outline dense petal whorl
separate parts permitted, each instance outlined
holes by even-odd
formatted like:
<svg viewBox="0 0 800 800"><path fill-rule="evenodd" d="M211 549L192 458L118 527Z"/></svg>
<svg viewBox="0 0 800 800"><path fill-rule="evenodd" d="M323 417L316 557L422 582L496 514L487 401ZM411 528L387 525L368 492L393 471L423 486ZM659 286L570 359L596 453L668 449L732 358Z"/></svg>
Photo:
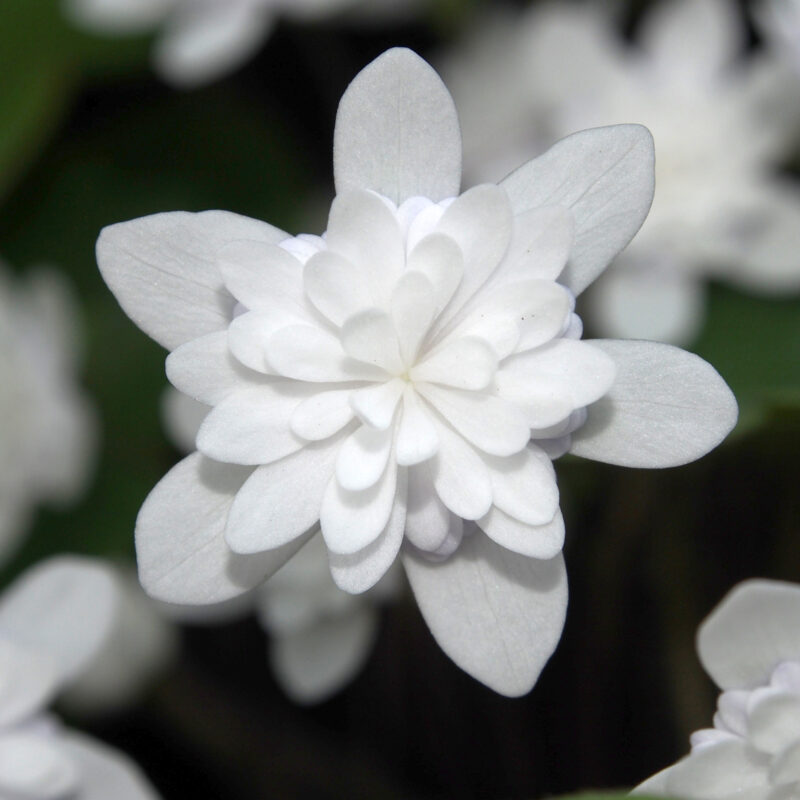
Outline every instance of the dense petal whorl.
<svg viewBox="0 0 800 800"><path fill-rule="evenodd" d="M414 545L436 558L447 554L448 534L461 519L472 519L506 545L524 530L532 540L540 527L545 558L560 550L560 537L551 535L558 508L558 493L549 454L565 452L571 431L585 420L584 407L606 394L616 373L611 357L579 339L581 330L571 293L553 279L565 264L573 242L569 211L547 207L529 221L537 236L516 225L505 189L487 184L437 203L416 196L399 205L369 190L340 193L332 205L327 233L320 237L302 235L276 244L234 240L219 251L218 265L226 287L237 302L225 345L214 336L201 348L171 354L168 373L179 389L216 404L198 432L198 449L213 460L272 469L270 481L283 481L289 513L282 513L280 528L253 534L262 493L243 489L227 522L227 541L234 550L250 552L277 547L298 536L319 518L328 550L345 558L373 549L383 572L393 560L403 537L389 536L389 528L404 529L397 503L409 517L424 503L441 520L442 534L410 535ZM292 488L304 471L300 455L311 447L319 467L310 485ZM224 361L224 369L199 366Z"/></svg>

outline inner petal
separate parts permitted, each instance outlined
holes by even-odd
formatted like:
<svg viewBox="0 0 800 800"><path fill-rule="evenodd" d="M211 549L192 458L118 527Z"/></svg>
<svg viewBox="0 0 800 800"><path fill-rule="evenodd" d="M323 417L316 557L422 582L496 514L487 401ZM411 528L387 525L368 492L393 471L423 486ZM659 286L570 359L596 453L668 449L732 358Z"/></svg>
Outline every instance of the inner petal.
<svg viewBox="0 0 800 800"><path fill-rule="evenodd" d="M374 384L351 392L349 400L351 406L363 421L374 427L383 430L390 425L400 398L406 386L406 382L399 378L395 378L389 381Z"/></svg>
<svg viewBox="0 0 800 800"><path fill-rule="evenodd" d="M413 364L416 359L421 344L434 318L436 310L433 285L421 272L407 271L400 279L393 292L391 302L391 315L397 335L402 359L406 366Z"/></svg>
<svg viewBox="0 0 800 800"><path fill-rule="evenodd" d="M304 289L310 301L323 315L336 325L341 326L346 319L360 310L373 304L363 270L345 258L332 251L324 250L313 255L305 265L303 276Z"/></svg>
<svg viewBox="0 0 800 800"><path fill-rule="evenodd" d="M446 385L459 389L477 391L485 388L491 383L498 366L497 358L492 348L482 339L475 337L465 337L447 343L435 350L409 371L409 377L414 381L424 381Z"/></svg>
<svg viewBox="0 0 800 800"><path fill-rule="evenodd" d="M435 455L439 447L439 438L432 418L419 399L412 385L406 385L403 394L403 408L398 433L396 447L396 458L398 464L407 466L420 463Z"/></svg>
<svg viewBox="0 0 800 800"><path fill-rule="evenodd" d="M339 451L336 464L336 477L343 489L352 492L360 492L376 484L384 472L391 450L394 432L390 429L381 430L367 425L362 425L346 439Z"/></svg>
<svg viewBox="0 0 800 800"><path fill-rule="evenodd" d="M398 337L391 319L387 313L378 309L368 309L349 318L342 328L341 340L344 351L354 359L384 370L390 374L397 375L404 373L404 365L401 357Z"/></svg>

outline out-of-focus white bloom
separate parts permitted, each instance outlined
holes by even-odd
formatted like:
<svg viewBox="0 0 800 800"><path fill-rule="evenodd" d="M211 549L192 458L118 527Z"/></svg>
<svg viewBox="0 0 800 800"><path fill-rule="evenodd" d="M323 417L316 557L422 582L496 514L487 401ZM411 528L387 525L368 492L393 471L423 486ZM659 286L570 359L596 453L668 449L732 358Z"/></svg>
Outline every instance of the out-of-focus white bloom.
<svg viewBox="0 0 800 800"><path fill-rule="evenodd" d="M269 660L276 678L286 693L298 702L313 703L326 699L350 682L366 662L377 634L379 605L394 598L400 591L400 572L396 565L371 589L359 595L348 594L337 586L331 576L327 550L321 536L316 535L268 581L247 596L247 603L239 603L237 597L219 606L198 606L173 608L168 611L173 618L189 622L218 622L241 615L255 605L260 622L270 635ZM162 410L166 429L177 446L188 452L194 450L197 431L210 408L171 388L164 395Z"/></svg>
<svg viewBox="0 0 800 800"><path fill-rule="evenodd" d="M64 0L65 11L80 26L103 34L127 34L143 32L161 26L153 57L156 69L163 78L176 86L187 88L207 83L237 68L253 55L268 36L279 16L308 21L340 13L362 14L368 19L375 20L408 15L410 9L419 5L421 0Z"/></svg>
<svg viewBox="0 0 800 800"><path fill-rule="evenodd" d="M176 655L178 644L175 628L161 612L159 604L144 593L133 571L126 567L108 564L107 568L114 581L117 598L113 625L95 656L65 689L60 698L60 704L72 714L94 716L118 712L136 702L153 682L168 668Z"/></svg>
<svg viewBox="0 0 800 800"><path fill-rule="evenodd" d="M400 554L423 615L440 645L463 668L499 692L514 696L529 691L561 635L568 596L561 548L564 529L551 459L567 451L616 464L657 467L687 463L716 446L736 422L737 409L729 389L709 364L674 347L647 342L583 341L572 302L631 238L647 213L653 189L653 143L646 129L632 124L596 129L568 137L497 185L480 185L460 195L461 137L452 99L433 69L409 50L395 48L359 73L340 102L334 140L335 197L325 236L291 236L265 223L221 211L160 214L105 228L96 246L100 270L129 316L169 350L167 374L176 388L212 407L197 436L198 452L181 461L152 491L138 515L136 537L140 579L148 592L166 601L197 604L223 601L258 586L321 529L336 585L356 595L374 586Z"/></svg>
<svg viewBox="0 0 800 800"><path fill-rule="evenodd" d="M683 342L693 339L703 321L705 283L709 278L729 280L747 288L774 293L800 289L800 186L776 174L776 166L788 155L796 137L798 94L777 61L760 52L744 55L744 26L733 0L662 0L645 14L632 44L624 41L604 13L603 4L539 4L523 16L499 18L479 31L448 64L447 75L464 120L467 173L496 180L506 172L527 142L541 145L578 128L636 121L651 129L656 147L656 189L652 209L640 232L589 296L591 320L604 335Z"/></svg>
<svg viewBox="0 0 800 800"><path fill-rule="evenodd" d="M74 500L84 487L92 466L96 434L93 408L77 382L79 354L79 334L72 296L63 278L52 270L33 271L25 279L15 280L0 264L0 560L5 559L26 529L32 511L38 503L62 504Z"/></svg>
<svg viewBox="0 0 800 800"><path fill-rule="evenodd" d="M760 31L768 44L775 48L778 55L786 59L796 73L800 74L800 0L755 0L753 4L754 15Z"/></svg>
<svg viewBox="0 0 800 800"><path fill-rule="evenodd" d="M61 557L44 562L27 572L0 597L0 797L41 800L156 800L157 794L136 767L124 755L92 739L64 728L44 710L59 689L75 680L96 656L114 627L117 599L114 579L107 568L88 559Z"/></svg>
<svg viewBox="0 0 800 800"><path fill-rule="evenodd" d="M765 580L752 580L735 587L705 621L699 630L697 644L701 662L708 673L722 690L712 728L695 732L691 738L692 750L690 754L637 787L638 793L687 798L691 800L789 800L800 796L800 589L797 585Z"/></svg>

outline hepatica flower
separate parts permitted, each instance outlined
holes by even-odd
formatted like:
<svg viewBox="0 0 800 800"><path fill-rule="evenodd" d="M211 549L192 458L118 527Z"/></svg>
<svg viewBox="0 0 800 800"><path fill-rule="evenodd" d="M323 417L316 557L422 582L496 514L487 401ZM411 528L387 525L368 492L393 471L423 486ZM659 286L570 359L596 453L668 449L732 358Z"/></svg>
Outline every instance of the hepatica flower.
<svg viewBox="0 0 800 800"><path fill-rule="evenodd" d="M440 645L461 667L499 692L514 696L529 691L560 637L568 597L561 549L564 531L551 457L567 450L607 462L640 466L665 466L688 462L715 447L736 421L736 402L718 374L701 359L669 346L643 342L580 341L580 322L572 312L573 294L583 289L636 232L649 207L653 185L653 145L646 129L633 125L586 131L567 138L496 185L480 185L460 195L460 134L452 100L433 69L407 49L387 51L358 75L339 104L334 143L335 197L325 236L291 236L264 223L220 211L161 214L104 229L96 248L101 272L129 315L170 352L167 373L176 388L212 407L197 436L198 452L181 461L153 490L139 513L136 534L140 579L149 593L172 602L207 603L224 600L259 584L321 527L335 583L352 594L370 589L400 554L423 615Z"/></svg>
<svg viewBox="0 0 800 800"><path fill-rule="evenodd" d="M691 800L788 800L800 795L800 586L775 581L753 580L737 586L708 617L699 630L697 643L700 659L707 672L722 690L712 728L697 731L692 736L691 754L638 786L636 792L687 798Z"/></svg>

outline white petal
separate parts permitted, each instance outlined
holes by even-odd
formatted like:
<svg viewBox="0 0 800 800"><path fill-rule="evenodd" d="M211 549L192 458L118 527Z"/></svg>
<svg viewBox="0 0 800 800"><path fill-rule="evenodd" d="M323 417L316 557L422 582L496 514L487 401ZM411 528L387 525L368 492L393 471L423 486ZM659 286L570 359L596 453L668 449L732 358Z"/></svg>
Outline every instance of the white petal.
<svg viewBox="0 0 800 800"><path fill-rule="evenodd" d="M667 780L669 795L674 797L707 798L711 800L720 800L747 790L761 787L765 788L767 782L766 767L758 758L758 754L742 740L727 740L700 749L675 764L670 770Z"/></svg>
<svg viewBox="0 0 800 800"><path fill-rule="evenodd" d="M270 366L267 357L269 342L273 334L279 330L294 325L305 323L297 314L284 309L274 309L268 313L250 311L239 315L232 322L227 331L227 345L234 358L250 369L263 374L276 374Z"/></svg>
<svg viewBox="0 0 800 800"><path fill-rule="evenodd" d="M402 373L404 369L398 338L390 316L385 312L375 309L368 309L349 318L342 328L341 340L344 351L352 358L395 375Z"/></svg>
<svg viewBox="0 0 800 800"><path fill-rule="evenodd" d="M316 308L335 325L341 326L346 319L360 310L373 304L367 282L368 277L362 269L340 255L329 250L324 250L315 254L306 262L303 273L303 284L308 297Z"/></svg>
<svg viewBox="0 0 800 800"><path fill-rule="evenodd" d="M354 390L348 389L326 391L318 392L299 403L292 413L290 420L290 427L293 433L305 439L312 441L324 440L341 430L354 417L354 412L350 402L350 397Z"/></svg>
<svg viewBox="0 0 800 800"><path fill-rule="evenodd" d="M258 241L239 240L229 243L217 252L217 262L227 289L233 296L249 310L266 314L283 310L304 317L307 311L305 295L303 289L303 268L301 262L283 248L276 245Z"/></svg>
<svg viewBox="0 0 800 800"><path fill-rule="evenodd" d="M172 385L191 398L207 405L216 405L232 391L261 380L258 374L244 368L233 357L228 347L228 335L226 331L219 331L189 341L181 345L166 358L166 374Z"/></svg>
<svg viewBox="0 0 800 800"><path fill-rule="evenodd" d="M182 604L208 604L220 602L242 594L260 583L279 568L302 544L304 539L297 540L279 549L256 555L240 556L231 551L224 539L225 524L234 497L252 471L242 467L219 464L194 453L175 466L149 494L138 515L136 526L136 546L140 581L148 594L163 601Z"/></svg>
<svg viewBox="0 0 800 800"><path fill-rule="evenodd" d="M228 1L224 4L192 3L177 6L156 46L154 57L156 69L165 80L180 88L192 88L213 80L237 67L256 51L272 26L274 18L269 7L261 3Z"/></svg>
<svg viewBox="0 0 800 800"><path fill-rule="evenodd" d="M236 553L247 554L276 549L295 541L319 522L324 491L334 472L335 460L344 432L334 439L305 447L297 452L271 464L257 468L238 491L228 514L225 535L228 546Z"/></svg>
<svg viewBox="0 0 800 800"><path fill-rule="evenodd" d="M402 275L392 294L391 303L391 317L397 335L401 356L404 366L413 364L416 360L420 346L433 320L436 309L435 289L431 281L420 272L408 271Z"/></svg>
<svg viewBox="0 0 800 800"><path fill-rule="evenodd" d="M124 310L139 327L163 346L171 350L191 339L226 328L231 319L234 300L224 286L214 258L218 249L228 242L239 239L249 239L277 243L289 235L265 223L225 211L209 211L196 214L180 212L158 214L103 228L97 243L96 254L101 273Z"/></svg>
<svg viewBox="0 0 800 800"><path fill-rule="evenodd" d="M757 701L750 710L747 720L747 731L749 739L756 748L762 752L776 754L800 739L800 696L794 693L777 691L770 693Z"/></svg>
<svg viewBox="0 0 800 800"><path fill-rule="evenodd" d="M540 346L561 334L571 312L571 301L567 290L552 281L530 280L503 285L493 290L482 291L478 302L471 306L470 310L448 336L448 341L456 336L471 335L481 337L491 344L498 357L502 359L514 352L519 352Z"/></svg>
<svg viewBox="0 0 800 800"><path fill-rule="evenodd" d="M438 201L458 194L461 176L461 139L457 116L452 99L438 76L427 63L406 48L393 48L380 56L357 75L342 97L338 110L334 138L334 173L337 193L354 188L371 189L391 199L397 204L412 196L422 196Z"/></svg>
<svg viewBox="0 0 800 800"><path fill-rule="evenodd" d="M333 578L339 588L352 594L359 594L373 587L386 573L395 561L403 540L406 516L407 490L407 470L401 468L397 475L397 489L394 502L386 526L377 538L364 548L352 554L342 554L331 551L329 555L330 567Z"/></svg>
<svg viewBox="0 0 800 800"><path fill-rule="evenodd" d="M566 339L558 339L543 346L519 354L505 360L497 378L500 395L515 402L525 402L529 397L532 404L536 404L545 391L556 403L563 398L567 400L572 410L583 407L598 400L613 388L617 369L614 359L593 343ZM535 425L539 429L545 425Z"/></svg>
<svg viewBox="0 0 800 800"><path fill-rule="evenodd" d="M463 277L464 269L464 258L460 247L454 239L442 233L431 233L420 240L412 249L408 257L407 267L408 271L421 273L429 280L434 288L433 295L437 311L441 311L451 299Z"/></svg>
<svg viewBox="0 0 800 800"><path fill-rule="evenodd" d="M800 778L800 740L796 739L778 754L771 766L769 776L772 784L777 786L774 797L770 797L769 800L791 800L796 791L796 783Z"/></svg>
<svg viewBox="0 0 800 800"><path fill-rule="evenodd" d="M488 386L494 376L497 366L497 357L491 346L485 341L476 337L465 337L448 341L427 355L409 371L409 377L414 381L426 381L466 390L480 390Z"/></svg>
<svg viewBox="0 0 800 800"><path fill-rule="evenodd" d="M694 0L672 0L653 6L643 18L639 38L646 55L654 69L672 86L680 80L697 92L698 84L708 87L707 91L719 86L735 58L739 57L745 45L745 28L739 14L727 0L705 0L699 3Z"/></svg>
<svg viewBox="0 0 800 800"><path fill-rule="evenodd" d="M167 436L174 446L185 453L190 452L195 449L195 443L196 435L201 423L210 409L205 405L194 400L171 387L167 387L161 395L161 415L164 429Z"/></svg>
<svg viewBox="0 0 800 800"><path fill-rule="evenodd" d="M558 642L564 624L567 602L566 573L561 555L549 561L527 558L498 546L479 530L463 540L458 551L446 561L434 563L411 552L404 554L403 562L420 609L434 637L445 652L457 665L494 690L506 696L521 696L530 691Z"/></svg>
<svg viewBox="0 0 800 800"><path fill-rule="evenodd" d="M445 537L436 550L430 553L429 557L435 560L443 560L450 557L459 547L463 538L466 522L461 518L451 513L449 513L448 529Z"/></svg>
<svg viewBox="0 0 800 800"><path fill-rule="evenodd" d="M560 280L578 295L628 243L644 221L652 201L654 186L654 161L652 137L647 129L639 125L616 125L582 131L559 141L544 154L516 170L501 183L510 197L515 216L539 206L561 205L572 210L575 221L575 240L568 265Z"/></svg>
<svg viewBox="0 0 800 800"><path fill-rule="evenodd" d="M119 596L112 572L102 561L86 558L61 556L49 559L28 570L9 587L0 599L0 635L27 649L51 657L61 676L69 681L80 673L96 655L113 628Z"/></svg>
<svg viewBox="0 0 800 800"><path fill-rule="evenodd" d="M292 700L302 703L314 703L323 701L343 688L358 674L368 657L376 636L378 617L376 609L367 604L339 615L320 621L310 627L273 636L270 645L270 662L278 682Z"/></svg>
<svg viewBox="0 0 800 800"><path fill-rule="evenodd" d="M35 798L45 800L56 800L76 793L80 786L80 772L77 766L55 739L33 733L11 731L4 733L0 742L0 795L10 798Z"/></svg>
<svg viewBox="0 0 800 800"><path fill-rule="evenodd" d="M532 446L528 446L518 453L506 458L488 456L483 459L489 470L492 485L493 503L497 508L524 523L536 526L550 523L558 510L559 495L551 460L540 450Z"/></svg>
<svg viewBox="0 0 800 800"><path fill-rule="evenodd" d="M398 378L389 380L353 390L350 394L350 404L360 418L372 426L383 430L388 428L392 421L399 401L407 385L405 381Z"/></svg>
<svg viewBox="0 0 800 800"><path fill-rule="evenodd" d="M456 433L448 426L437 421L436 428L440 441L440 446L434 461L434 486L439 497L451 512L464 519L476 519L482 517L489 509L492 503L491 482L487 467L478 454Z"/></svg>
<svg viewBox="0 0 800 800"><path fill-rule="evenodd" d="M782 661L798 660L800 653L800 588L792 584L773 581L750 580L740 584L727 595L703 623L698 632L697 643L698 653L703 666L715 682L724 689L753 687L767 682L772 670Z"/></svg>
<svg viewBox="0 0 800 800"><path fill-rule="evenodd" d="M433 486L434 470L432 463L423 463L408 470L408 502L405 533L411 544L423 551L434 552L440 547L447 537L449 531L451 514L439 498Z"/></svg>
<svg viewBox="0 0 800 800"><path fill-rule="evenodd" d="M378 538L386 526L395 502L398 470L394 460L390 458L380 480L370 488L359 492L351 492L342 488L335 477L330 480L323 497L320 519L323 536L330 552L348 555L364 549Z"/></svg>
<svg viewBox="0 0 800 800"><path fill-rule="evenodd" d="M483 285L501 262L508 248L512 230L512 213L507 194L501 187L487 184L474 187L458 197L445 211L436 228L436 232L447 235L457 243L462 251L464 263L463 276L448 306L438 317L433 331L441 331Z"/></svg>
<svg viewBox="0 0 800 800"><path fill-rule="evenodd" d="M345 439L338 453L336 464L336 476L341 488L351 492L359 492L374 486L383 475L391 451L394 435L393 429L377 429L366 425L362 425Z"/></svg>
<svg viewBox="0 0 800 800"><path fill-rule="evenodd" d="M161 22L172 7L172 0L89 0L72 0L63 6L65 13L76 21L80 26L105 34L121 34L144 33Z"/></svg>
<svg viewBox="0 0 800 800"><path fill-rule="evenodd" d="M60 683L61 670L49 653L21 647L9 640L2 639L0 643L0 674L2 678L0 685L0 727L6 728L31 716L46 706L55 693Z"/></svg>
<svg viewBox="0 0 800 800"><path fill-rule="evenodd" d="M522 414L516 406L500 397L476 392L467 392L426 383L421 383L416 386L418 392L430 402L454 428L470 442L485 452L493 455L506 456L516 453L523 449L530 438L530 429Z"/></svg>
<svg viewBox="0 0 800 800"><path fill-rule="evenodd" d="M315 382L334 382L366 379L371 380L379 380L386 377L385 371L370 365L360 363L348 358L337 338L319 328L309 325L294 325L277 331L269 340L267 355L269 364L277 373L300 381Z"/></svg>
<svg viewBox="0 0 800 800"><path fill-rule="evenodd" d="M70 758L78 765L80 776L79 798L83 800L159 800L159 796L136 765L126 755L91 738L73 731L68 731L61 736L61 745Z"/></svg>
<svg viewBox="0 0 800 800"><path fill-rule="evenodd" d="M403 398L403 408L398 430L395 455L398 464L408 466L422 462L432 457L439 449L439 437L429 412L420 401L413 387L407 384L404 389Z"/></svg>
<svg viewBox="0 0 800 800"><path fill-rule="evenodd" d="M363 286L355 290L357 297L368 291L374 300L370 305L386 307L391 291L405 266L405 249L399 223L393 212L382 198L370 191L359 190L337 195L331 207L326 235L326 244L329 250L344 258L353 265Z"/></svg>
<svg viewBox="0 0 800 800"><path fill-rule="evenodd" d="M542 525L529 525L503 512L494 505L487 514L476 522L480 528L497 544L507 549L525 556L540 559L551 559L558 555L563 547L565 531L563 516L558 509L552 520Z"/></svg>
<svg viewBox="0 0 800 800"><path fill-rule="evenodd" d="M701 457L719 444L736 424L737 406L731 391L713 367L697 356L666 344L605 340L593 340L590 344L601 349L613 358L617 367L617 376L611 389L600 401L589 407L587 423L573 434L571 453L618 465L641 467L663 467L684 464Z"/></svg>
<svg viewBox="0 0 800 800"><path fill-rule="evenodd" d="M641 263L613 267L588 294L588 315L597 330L611 338L663 341L673 344L685 344L694 340L702 327L705 316L706 289L696 275L689 274L674 262L665 263L661 269L651 261L646 266Z"/></svg>
<svg viewBox="0 0 800 800"><path fill-rule="evenodd" d="M568 209L558 206L528 209L514 216L512 236L507 253L500 266L492 276L489 283L490 287L534 279L555 281L563 270L573 246L575 223L573 215Z"/></svg>
<svg viewBox="0 0 800 800"><path fill-rule="evenodd" d="M270 463L302 448L307 443L291 431L290 420L295 409L304 397L292 383L284 381L233 391L213 408L202 423L196 438L198 449L211 459L228 463L248 465L257 465Z"/></svg>

